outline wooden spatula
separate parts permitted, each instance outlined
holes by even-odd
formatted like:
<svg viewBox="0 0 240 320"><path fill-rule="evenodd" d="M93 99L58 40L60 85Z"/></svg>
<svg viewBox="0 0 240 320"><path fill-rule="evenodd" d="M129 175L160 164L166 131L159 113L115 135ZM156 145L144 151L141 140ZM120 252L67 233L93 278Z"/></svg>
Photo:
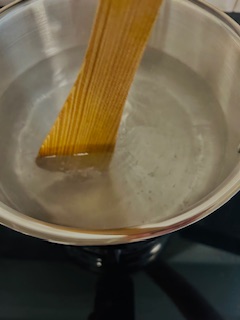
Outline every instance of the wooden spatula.
<svg viewBox="0 0 240 320"><path fill-rule="evenodd" d="M94 26L84 62L77 79L56 121L42 145L39 152L39 157L58 155L72 155L88 153L109 152L113 151L124 105L135 73L138 66L151 30L161 4L163 0L100 0Z"/></svg>

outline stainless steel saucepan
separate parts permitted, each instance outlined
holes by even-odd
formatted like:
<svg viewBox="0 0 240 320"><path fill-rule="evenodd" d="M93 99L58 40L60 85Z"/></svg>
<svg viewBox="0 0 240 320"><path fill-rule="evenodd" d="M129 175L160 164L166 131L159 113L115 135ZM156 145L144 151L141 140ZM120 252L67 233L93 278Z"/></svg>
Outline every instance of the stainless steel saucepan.
<svg viewBox="0 0 240 320"><path fill-rule="evenodd" d="M0 150L1 154L0 179L0 223L20 232L55 242L76 245L104 245L134 242L172 232L199 220L216 210L240 190L240 27L226 15L201 1L193 0L169 0L164 3L128 99L120 133L119 143L110 173L102 176L93 174L99 183L93 186L87 172L81 174L81 179L71 174L64 179L63 173L52 173L35 167L34 157L65 99L80 67L89 38L98 0L25 0L0 11ZM122 147L125 137L129 141L127 147ZM145 134L152 138L145 142ZM79 203L79 212L73 208ZM73 189L63 189L69 184ZM131 105L137 105L136 111Z"/></svg>

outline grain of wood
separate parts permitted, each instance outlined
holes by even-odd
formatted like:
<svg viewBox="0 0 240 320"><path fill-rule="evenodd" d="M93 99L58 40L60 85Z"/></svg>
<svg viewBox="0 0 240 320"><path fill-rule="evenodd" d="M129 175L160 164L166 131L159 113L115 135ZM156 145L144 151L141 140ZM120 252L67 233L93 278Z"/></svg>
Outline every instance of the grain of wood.
<svg viewBox="0 0 240 320"><path fill-rule="evenodd" d="M112 152L116 142L117 134L125 102L136 71L142 56L153 25L158 13L162 0L100 0L94 26L84 61L78 77L59 115L39 151L39 157L55 155L71 155L83 153Z"/></svg>

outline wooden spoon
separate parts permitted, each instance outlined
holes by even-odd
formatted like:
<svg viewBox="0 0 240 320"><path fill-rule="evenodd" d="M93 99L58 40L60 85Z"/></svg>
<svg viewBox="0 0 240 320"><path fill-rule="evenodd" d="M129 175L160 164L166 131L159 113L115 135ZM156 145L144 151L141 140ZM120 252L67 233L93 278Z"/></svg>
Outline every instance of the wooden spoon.
<svg viewBox="0 0 240 320"><path fill-rule="evenodd" d="M111 153L114 149L121 117L126 99L153 25L158 13L162 0L100 0L95 22L83 65L76 81L60 113L39 151L39 157L84 154L95 153Z"/></svg>

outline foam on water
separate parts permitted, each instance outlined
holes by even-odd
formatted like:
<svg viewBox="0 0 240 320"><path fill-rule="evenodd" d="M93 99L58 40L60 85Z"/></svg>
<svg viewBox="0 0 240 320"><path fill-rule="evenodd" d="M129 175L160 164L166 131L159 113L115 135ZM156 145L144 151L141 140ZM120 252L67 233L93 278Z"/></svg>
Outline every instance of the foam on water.
<svg viewBox="0 0 240 320"><path fill-rule="evenodd" d="M35 160L39 147L62 105L77 71L75 67L78 49L67 52L72 58L72 67L65 70L63 64L62 69L63 76L60 81L50 77L49 61L43 62L20 77L5 94L1 102L10 105L17 101L22 104L19 113L12 116L13 127L7 130L15 133L10 136L9 146L5 148L6 157L13 165L0 169L0 175L2 188L9 201L19 210L33 217L57 224L92 229L125 227L161 221L174 216L200 200L216 187L220 178L226 143L226 127L221 107L204 81L184 65L170 57L153 50L147 50L134 82L125 107L115 151L108 168L103 170L93 166L86 168L78 168L74 166L68 170L64 170L65 163L60 164L59 171L47 171L37 166ZM16 92L15 88L23 86L28 93L24 100L11 96L11 92ZM38 92L36 96L29 92ZM59 56L50 59L60 59ZM38 79L45 79L44 83Z"/></svg>

